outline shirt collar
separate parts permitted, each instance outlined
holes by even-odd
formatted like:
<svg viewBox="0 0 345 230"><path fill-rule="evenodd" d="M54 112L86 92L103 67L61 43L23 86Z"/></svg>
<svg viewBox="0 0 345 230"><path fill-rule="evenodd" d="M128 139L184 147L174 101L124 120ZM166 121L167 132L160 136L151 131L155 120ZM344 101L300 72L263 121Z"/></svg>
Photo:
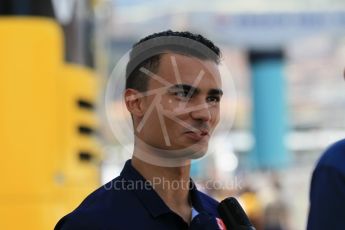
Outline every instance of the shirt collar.
<svg viewBox="0 0 345 230"><path fill-rule="evenodd" d="M127 160L123 169L120 176L124 179L125 183L133 183L133 188L132 190L139 199L154 218L167 213L172 212L168 206L164 202L149 183L146 180L131 164L131 160ZM190 179L190 193L191 197L192 205L197 211L202 212L206 212L203 205L202 206L202 201L198 193L199 193L194 182Z"/></svg>

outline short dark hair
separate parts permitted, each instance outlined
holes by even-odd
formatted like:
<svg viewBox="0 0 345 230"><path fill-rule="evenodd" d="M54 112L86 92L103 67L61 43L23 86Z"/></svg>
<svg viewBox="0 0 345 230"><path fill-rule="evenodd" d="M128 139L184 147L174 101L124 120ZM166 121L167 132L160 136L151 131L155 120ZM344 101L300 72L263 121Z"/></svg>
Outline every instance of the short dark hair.
<svg viewBox="0 0 345 230"><path fill-rule="evenodd" d="M148 85L149 76L141 72L139 69L143 67L152 72L156 73L158 69L162 52L163 53L169 51L176 53L199 58L203 60L211 60L218 64L219 64L221 55L220 49L211 41L199 34L194 34L188 31L180 32L169 30L152 34L142 39L133 45L132 49L129 55L129 61L126 68L126 88L132 88L144 93L147 89ZM182 38L183 40L177 42L175 38Z"/></svg>

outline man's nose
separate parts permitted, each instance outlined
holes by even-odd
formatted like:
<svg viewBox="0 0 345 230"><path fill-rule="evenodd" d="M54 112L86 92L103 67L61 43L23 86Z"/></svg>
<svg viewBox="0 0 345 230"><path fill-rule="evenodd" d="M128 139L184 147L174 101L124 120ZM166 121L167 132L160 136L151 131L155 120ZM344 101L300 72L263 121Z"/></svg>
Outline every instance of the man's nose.
<svg viewBox="0 0 345 230"><path fill-rule="evenodd" d="M190 114L193 119L197 120L208 121L210 120L212 116L211 115L211 111L210 113L209 107L207 103L204 103L194 110L192 110Z"/></svg>

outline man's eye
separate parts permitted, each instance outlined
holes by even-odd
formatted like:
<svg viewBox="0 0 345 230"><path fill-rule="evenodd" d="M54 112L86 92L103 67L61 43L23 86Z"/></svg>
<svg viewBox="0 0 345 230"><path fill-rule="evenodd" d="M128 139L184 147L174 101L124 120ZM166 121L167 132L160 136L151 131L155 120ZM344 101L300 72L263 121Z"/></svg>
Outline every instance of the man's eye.
<svg viewBox="0 0 345 230"><path fill-rule="evenodd" d="M185 99L190 99L190 95L188 95L188 91L177 91L179 92L175 92L174 95Z"/></svg>
<svg viewBox="0 0 345 230"><path fill-rule="evenodd" d="M216 96L211 96L207 98L207 102L209 102L213 104L216 104L220 102L220 97Z"/></svg>

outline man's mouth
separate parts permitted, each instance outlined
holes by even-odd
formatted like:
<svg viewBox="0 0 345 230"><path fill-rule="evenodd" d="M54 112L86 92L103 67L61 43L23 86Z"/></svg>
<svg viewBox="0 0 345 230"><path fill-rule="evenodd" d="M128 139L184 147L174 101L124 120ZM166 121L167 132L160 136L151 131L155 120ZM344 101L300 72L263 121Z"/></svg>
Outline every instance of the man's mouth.
<svg viewBox="0 0 345 230"><path fill-rule="evenodd" d="M185 135L191 139L196 141L207 140L208 140L209 136L209 131L205 129L199 129L201 130L193 131L189 131L185 132Z"/></svg>

